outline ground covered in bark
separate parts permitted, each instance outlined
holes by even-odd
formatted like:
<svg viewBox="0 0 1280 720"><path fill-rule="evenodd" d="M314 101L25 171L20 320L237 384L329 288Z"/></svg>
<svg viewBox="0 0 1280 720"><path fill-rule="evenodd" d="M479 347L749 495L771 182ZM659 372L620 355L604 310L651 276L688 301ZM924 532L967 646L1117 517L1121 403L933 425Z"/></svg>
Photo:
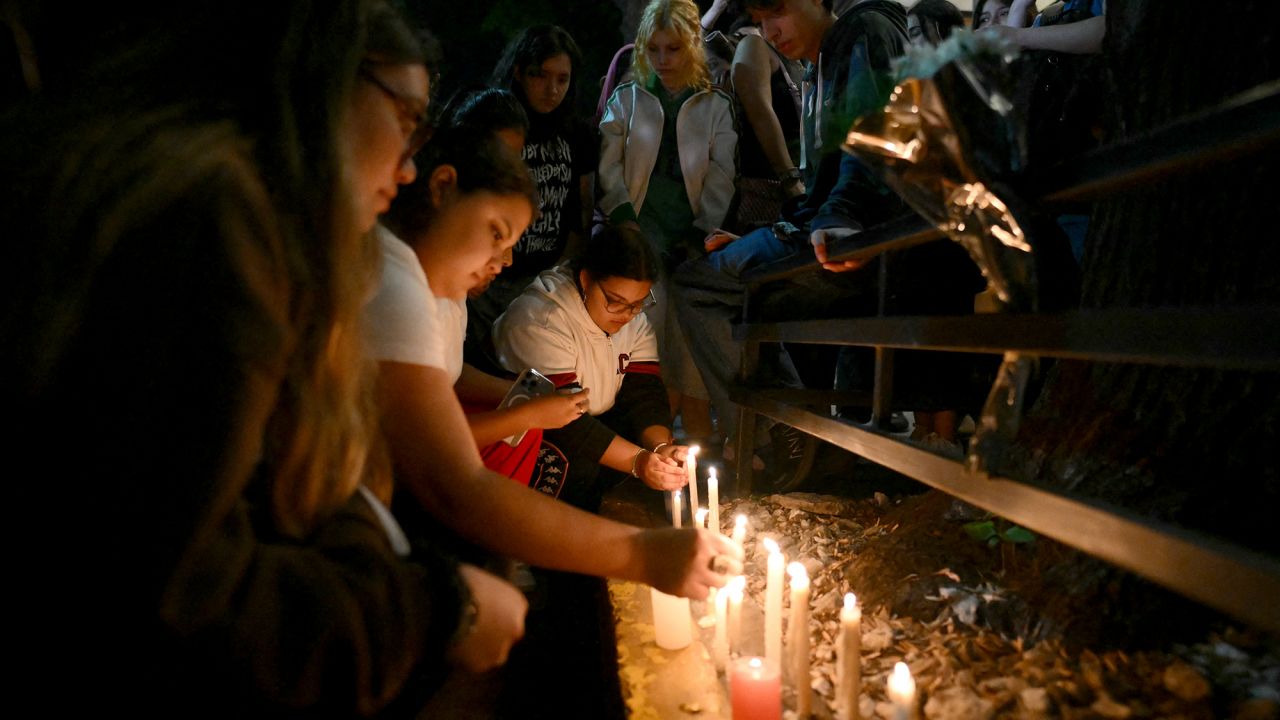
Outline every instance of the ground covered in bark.
<svg viewBox="0 0 1280 720"><path fill-rule="evenodd" d="M844 592L855 592L863 609L864 717L887 716L884 683L895 662L906 661L917 680L924 718L1058 717L1078 718L1280 718L1280 643L1277 638L1243 628L1133 577L995 518L955 505L948 496L888 481L889 494L868 490L863 498L799 492L727 502L720 517L727 532L739 512L750 519L747 563L748 593L763 605L765 554L758 541L765 535L777 538L789 559L806 563L813 582L811 686L829 702L833 694L838 614Z"/></svg>

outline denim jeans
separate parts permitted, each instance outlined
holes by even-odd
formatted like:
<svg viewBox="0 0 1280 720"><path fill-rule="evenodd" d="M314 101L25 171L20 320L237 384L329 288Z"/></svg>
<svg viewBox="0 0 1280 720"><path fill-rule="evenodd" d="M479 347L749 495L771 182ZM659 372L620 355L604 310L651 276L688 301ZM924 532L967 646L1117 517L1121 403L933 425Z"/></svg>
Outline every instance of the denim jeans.
<svg viewBox="0 0 1280 720"><path fill-rule="evenodd" d="M683 264L673 272L671 294L678 305L680 322L685 334L689 350L700 372L717 414L721 431L726 438L732 438L737 422L737 406L730 402L727 388L736 381L743 345L733 340L731 325L740 318L745 285L740 279L745 272L793 254L797 248L778 239L771 228L765 227L747 234L718 251ZM761 383L787 387L800 387L798 375L788 359L781 355L774 346L769 352L762 348L760 371L755 379Z"/></svg>

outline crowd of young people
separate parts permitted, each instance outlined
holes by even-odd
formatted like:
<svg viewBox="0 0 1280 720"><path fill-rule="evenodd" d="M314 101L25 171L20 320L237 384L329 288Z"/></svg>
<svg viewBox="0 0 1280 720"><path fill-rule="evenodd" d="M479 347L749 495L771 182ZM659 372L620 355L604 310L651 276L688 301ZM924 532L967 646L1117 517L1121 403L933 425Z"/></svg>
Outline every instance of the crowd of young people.
<svg viewBox="0 0 1280 720"><path fill-rule="evenodd" d="M726 388L736 364L728 328L745 270L808 246L826 263L825 243L900 213L899 200L839 148L838 134L880 91L889 63L907 44L908 19L897 2L862 0L838 18L823 0L752 0L733 10L739 31L729 83L712 83L698 9L692 0L652 0L643 12L628 79L609 92L597 129L574 114L573 96L586 71L574 39L556 25L523 29L494 69L492 87L459 93L433 128L426 123L435 66L420 39L385 0L247 2L198 0L165 9L125 2L69 25L33 3L10 21L32 32L40 81L0 119L0 218L5 222L4 401L20 424L5 438L23 511L11 531L20 540L17 647L33 689L75 680L79 692L42 694L48 709L122 704L145 714L413 712L452 666L478 671L500 665L523 633L527 599L489 554L549 570L641 581L694 599L723 584L743 552L716 532L631 527L594 514L605 491L630 475L656 491L682 487L688 450L672 429L679 414L688 437L711 439L711 399L724 432L733 415ZM779 211L776 224L731 234L743 171L738 136L751 137L750 170ZM501 409L514 375L530 368L548 375L557 392ZM920 21L925 37L941 32L936 20ZM820 302L850 295L848 283Z"/></svg>

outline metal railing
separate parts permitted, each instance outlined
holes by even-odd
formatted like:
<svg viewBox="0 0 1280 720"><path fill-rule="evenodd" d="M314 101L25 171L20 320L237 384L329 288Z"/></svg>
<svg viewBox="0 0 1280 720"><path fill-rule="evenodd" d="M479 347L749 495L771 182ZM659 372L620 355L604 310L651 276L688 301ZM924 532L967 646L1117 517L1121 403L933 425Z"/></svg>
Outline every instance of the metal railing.
<svg viewBox="0 0 1280 720"><path fill-rule="evenodd" d="M971 471L965 462L946 458L894 437L876 427L891 407L894 349L909 349L998 354L1015 352L1023 356L1253 371L1280 371L1280 307L1101 309L1052 315L998 314L955 317L885 317L766 323L752 322L751 298L765 284L819 270L811 254L801 253L745 274L744 323L734 326L734 337L744 343L740 379L753 376L763 341L875 347L877 363L871 396L872 424L856 426L806 408L833 401L818 391L764 390L741 385L732 389L732 399L742 407L737 442L738 458L752 457L757 413L794 427L1261 628L1280 632L1280 560L1238 545L1144 517L1121 508L1038 485ZM1280 142L1280 82L1262 85L1206 112L1188 116L1155 131L1093 151L1076 161L1019 178L1016 184L1043 205L1090 200L1158 178L1193 172ZM919 217L904 217L830 246L831 260L864 260L945 238ZM751 465L739 462L739 487L751 490ZM886 263L881 263L882 312Z"/></svg>

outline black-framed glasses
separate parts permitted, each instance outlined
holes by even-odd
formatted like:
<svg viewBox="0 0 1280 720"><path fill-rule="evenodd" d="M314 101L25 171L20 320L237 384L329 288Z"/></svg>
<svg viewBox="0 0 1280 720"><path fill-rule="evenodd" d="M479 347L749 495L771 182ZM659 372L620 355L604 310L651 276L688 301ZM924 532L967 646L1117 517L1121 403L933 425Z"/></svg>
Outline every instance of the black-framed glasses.
<svg viewBox="0 0 1280 720"><path fill-rule="evenodd" d="M383 81L365 64L361 64L358 71L361 78L367 81L391 100L397 111L405 138L405 151L402 157L404 161L413 158L430 137L432 128L428 122L426 110L418 110L421 101L397 91Z"/></svg>
<svg viewBox="0 0 1280 720"><path fill-rule="evenodd" d="M647 309L656 305L657 301L651 288L644 299L634 303L629 303L617 300L601 285L600 289L605 301L605 308L608 312L616 314L628 313L633 316L637 315L643 312Z"/></svg>

